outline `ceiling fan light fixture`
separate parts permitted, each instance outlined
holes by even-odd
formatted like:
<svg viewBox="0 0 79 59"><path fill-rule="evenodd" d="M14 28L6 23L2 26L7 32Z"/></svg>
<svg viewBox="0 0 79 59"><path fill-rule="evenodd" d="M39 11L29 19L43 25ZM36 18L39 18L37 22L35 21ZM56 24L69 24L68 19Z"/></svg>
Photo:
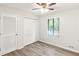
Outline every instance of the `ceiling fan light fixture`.
<svg viewBox="0 0 79 59"><path fill-rule="evenodd" d="M49 11L50 10L54 10L54 8L50 8L50 6L57 4L55 3L36 3L33 5L37 6L33 9L31 10L38 10L38 9L42 12L40 13L45 13Z"/></svg>
<svg viewBox="0 0 79 59"><path fill-rule="evenodd" d="M50 10L43 8L40 9L42 14L48 12Z"/></svg>

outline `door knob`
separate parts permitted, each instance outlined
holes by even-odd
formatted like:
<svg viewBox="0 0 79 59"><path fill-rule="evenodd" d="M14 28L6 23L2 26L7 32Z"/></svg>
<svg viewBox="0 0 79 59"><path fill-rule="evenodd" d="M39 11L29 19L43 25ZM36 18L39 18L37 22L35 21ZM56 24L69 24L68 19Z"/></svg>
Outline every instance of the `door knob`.
<svg viewBox="0 0 79 59"><path fill-rule="evenodd" d="M18 36L18 34L15 35Z"/></svg>

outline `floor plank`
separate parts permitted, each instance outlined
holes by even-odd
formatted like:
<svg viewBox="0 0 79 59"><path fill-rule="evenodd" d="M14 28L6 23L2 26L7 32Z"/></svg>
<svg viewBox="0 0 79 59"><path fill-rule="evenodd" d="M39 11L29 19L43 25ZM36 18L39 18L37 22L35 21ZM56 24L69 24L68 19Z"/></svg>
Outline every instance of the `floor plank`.
<svg viewBox="0 0 79 59"><path fill-rule="evenodd" d="M30 44L19 50L14 51L4 55L5 56L79 56L79 54L78 54L64 50L65 49L61 49L57 47L51 45L41 42L37 41L39 42L36 42L32 44Z"/></svg>

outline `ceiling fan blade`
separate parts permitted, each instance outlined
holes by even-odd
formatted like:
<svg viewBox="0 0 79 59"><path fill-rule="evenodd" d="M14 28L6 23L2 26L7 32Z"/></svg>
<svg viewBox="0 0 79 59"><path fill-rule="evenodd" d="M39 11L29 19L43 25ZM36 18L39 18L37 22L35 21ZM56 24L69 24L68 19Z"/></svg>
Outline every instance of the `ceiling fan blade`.
<svg viewBox="0 0 79 59"><path fill-rule="evenodd" d="M46 5L46 3L41 3L41 5Z"/></svg>
<svg viewBox="0 0 79 59"><path fill-rule="evenodd" d="M37 3L35 4L41 5L45 5L47 3Z"/></svg>
<svg viewBox="0 0 79 59"><path fill-rule="evenodd" d="M39 8L34 8L31 10L37 10L41 8Z"/></svg>
<svg viewBox="0 0 79 59"><path fill-rule="evenodd" d="M40 3L36 3L38 5L42 5Z"/></svg>
<svg viewBox="0 0 79 59"><path fill-rule="evenodd" d="M47 8L50 10L54 10L54 8Z"/></svg>
<svg viewBox="0 0 79 59"><path fill-rule="evenodd" d="M50 3L49 6L55 5L57 3Z"/></svg>

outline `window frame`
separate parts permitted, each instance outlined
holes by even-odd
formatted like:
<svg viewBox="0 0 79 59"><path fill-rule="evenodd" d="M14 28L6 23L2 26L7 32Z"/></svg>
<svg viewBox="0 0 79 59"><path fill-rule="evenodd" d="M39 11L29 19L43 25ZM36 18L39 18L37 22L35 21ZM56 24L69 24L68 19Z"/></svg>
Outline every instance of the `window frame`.
<svg viewBox="0 0 79 59"><path fill-rule="evenodd" d="M49 21L52 20L53 22L53 33L52 31L53 35L51 36L59 36L60 26L60 18L58 17L52 17L54 18L49 18L48 21L48 37L49 35ZM58 21L58 35L55 35L55 28L54 30L55 24L54 25L55 21L53 20L57 19Z"/></svg>

